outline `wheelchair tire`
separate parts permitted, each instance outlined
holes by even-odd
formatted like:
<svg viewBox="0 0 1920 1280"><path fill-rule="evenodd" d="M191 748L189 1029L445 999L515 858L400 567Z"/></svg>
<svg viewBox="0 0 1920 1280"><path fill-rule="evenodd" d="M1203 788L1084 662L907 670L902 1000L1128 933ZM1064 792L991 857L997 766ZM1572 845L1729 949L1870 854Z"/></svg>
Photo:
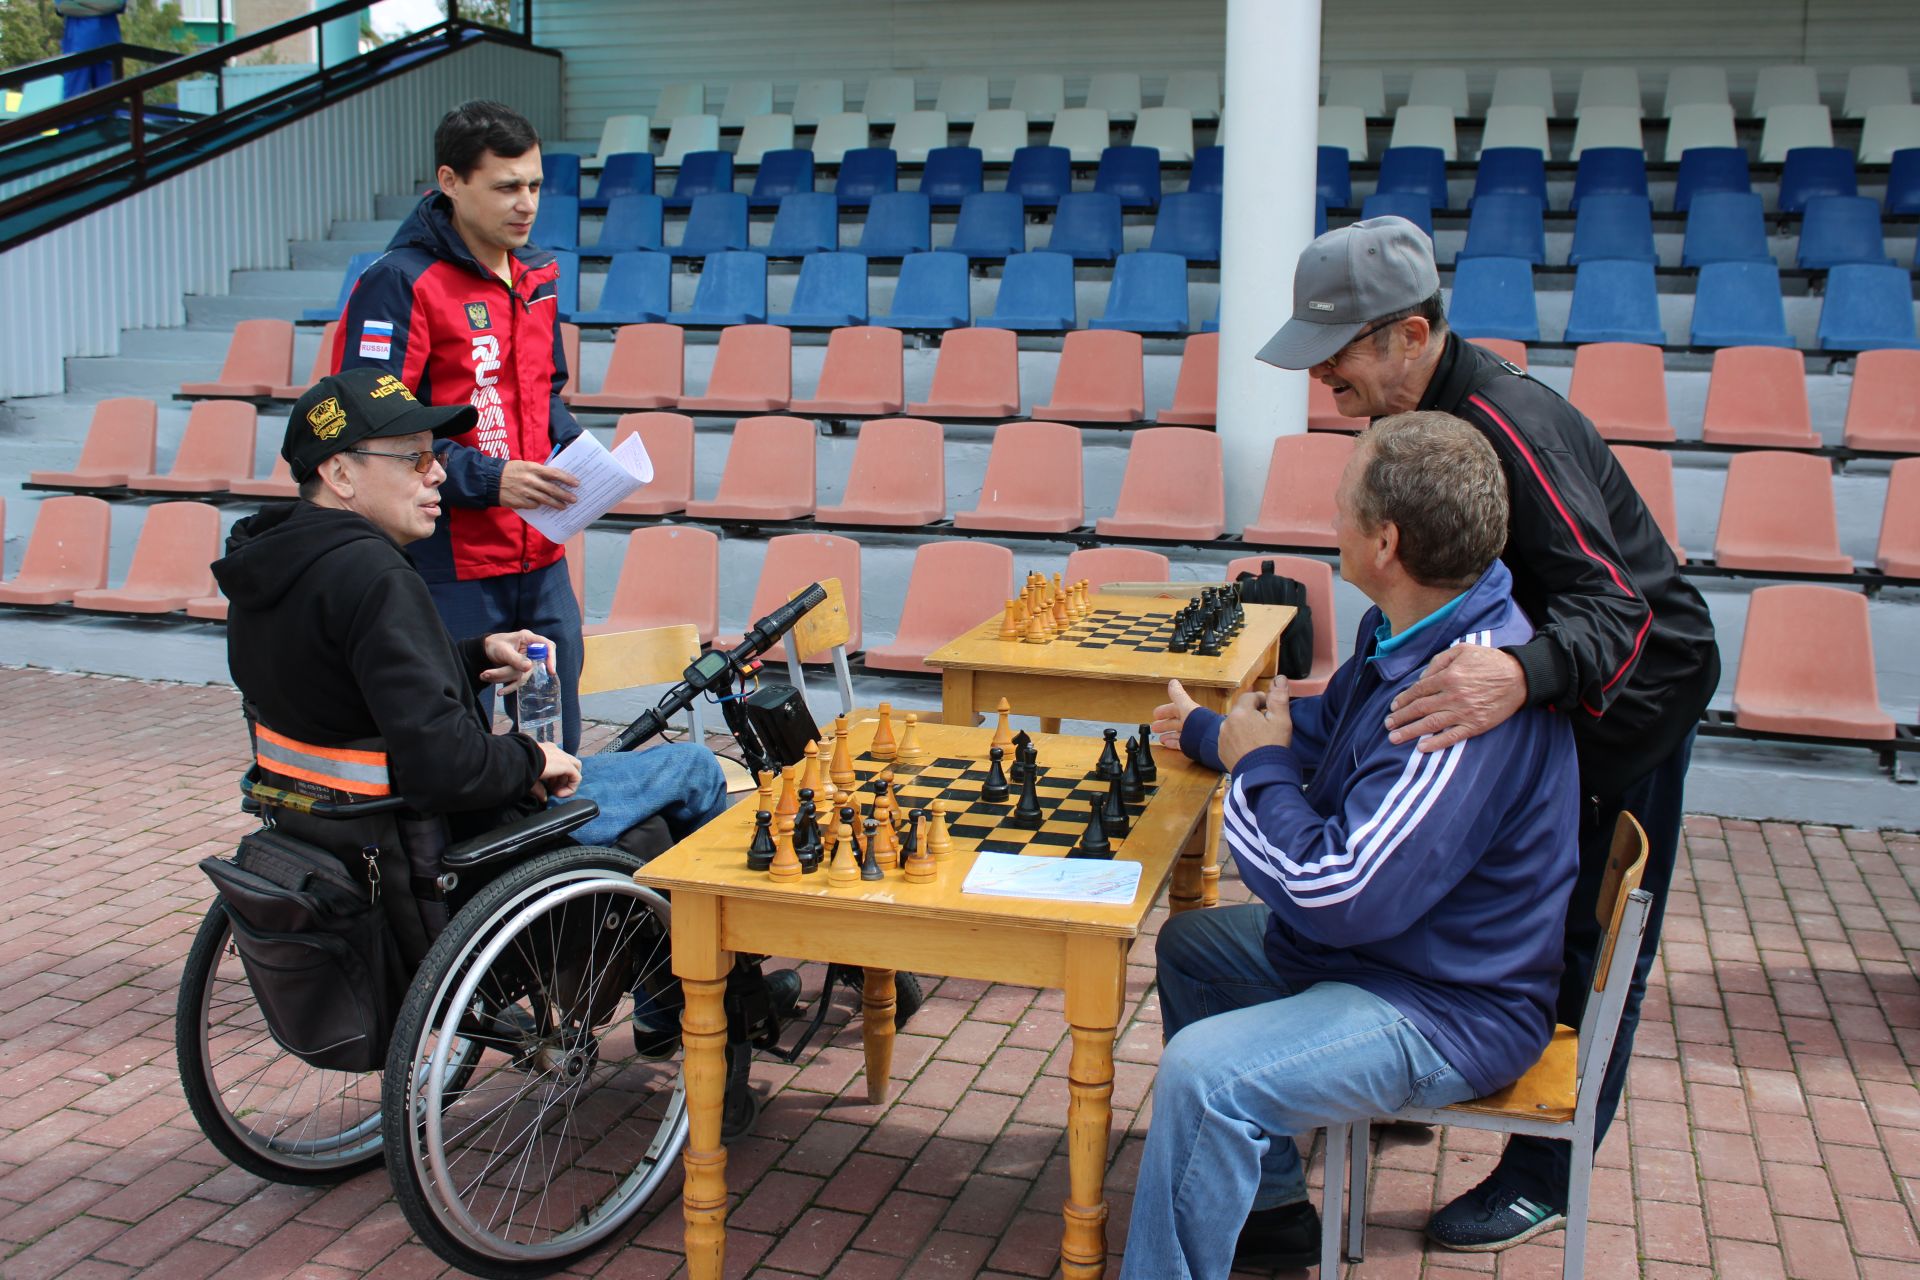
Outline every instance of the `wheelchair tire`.
<svg viewBox="0 0 1920 1280"><path fill-rule="evenodd" d="M381 1075L314 1068L278 1045L269 1033L240 959L229 943L231 931L225 907L216 900L202 922L185 961L175 1018L176 1057L185 1097L198 1124L211 1143L234 1164L259 1177L286 1184L323 1185L342 1181L378 1165L382 1159Z"/></svg>
<svg viewBox="0 0 1920 1280"><path fill-rule="evenodd" d="M670 972L667 901L631 878L641 861L622 850L580 846L550 851L499 875L460 910L426 956L402 1006L387 1062L383 1114L386 1160L397 1200L414 1231L440 1258L471 1274L504 1280L546 1275L599 1246L633 1218L673 1171L688 1134L679 1058L651 1062L637 1054L632 1028L633 990ZM444 1069L456 1046L479 1045L471 1070L459 1077Z"/></svg>

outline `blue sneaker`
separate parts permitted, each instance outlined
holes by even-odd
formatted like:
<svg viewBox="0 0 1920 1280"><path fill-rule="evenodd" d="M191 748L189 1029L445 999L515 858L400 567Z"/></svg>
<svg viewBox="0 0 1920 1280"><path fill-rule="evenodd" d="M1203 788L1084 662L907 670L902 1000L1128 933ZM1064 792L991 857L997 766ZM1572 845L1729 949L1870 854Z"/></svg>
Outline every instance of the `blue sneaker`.
<svg viewBox="0 0 1920 1280"><path fill-rule="evenodd" d="M1467 1252L1498 1252L1525 1242L1542 1233L1566 1225L1565 1211L1526 1197L1491 1176L1431 1216L1425 1232L1430 1239L1448 1249Z"/></svg>

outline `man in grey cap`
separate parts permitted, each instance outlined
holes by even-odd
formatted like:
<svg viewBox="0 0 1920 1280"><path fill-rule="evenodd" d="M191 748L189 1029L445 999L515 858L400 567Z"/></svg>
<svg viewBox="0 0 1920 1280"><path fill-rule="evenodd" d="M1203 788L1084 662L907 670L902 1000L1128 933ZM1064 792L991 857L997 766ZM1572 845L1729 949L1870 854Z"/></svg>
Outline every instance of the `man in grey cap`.
<svg viewBox="0 0 1920 1280"><path fill-rule="evenodd" d="M1439 751L1490 729L1525 707L1552 706L1572 724L1581 777L1580 867L1569 912L1558 1020L1578 1026L1601 933L1594 910L1617 816L1630 810L1647 830L1650 846L1643 884L1655 901L1600 1097L1596 1147L1617 1109L1679 841L1685 777L1696 723L1718 684L1719 660L1707 605L1683 575L1653 518L1589 420L1561 397L1505 361L1447 331L1431 239L1406 219L1384 216L1330 231L1304 249L1295 272L1293 316L1258 354L1266 363L1307 372L1328 387L1341 414L1369 419L1418 409L1443 411L1467 420L1490 441L1506 473L1510 510L1503 560L1513 575L1514 596L1537 628L1531 640L1502 648L1457 644L1433 658L1421 679L1396 697L1387 724L1393 742L1418 739L1421 751ZM1569 1144L1525 1137L1512 1140L1492 1175L1433 1216L1427 1233L1443 1246L1474 1251L1498 1251L1565 1223Z"/></svg>

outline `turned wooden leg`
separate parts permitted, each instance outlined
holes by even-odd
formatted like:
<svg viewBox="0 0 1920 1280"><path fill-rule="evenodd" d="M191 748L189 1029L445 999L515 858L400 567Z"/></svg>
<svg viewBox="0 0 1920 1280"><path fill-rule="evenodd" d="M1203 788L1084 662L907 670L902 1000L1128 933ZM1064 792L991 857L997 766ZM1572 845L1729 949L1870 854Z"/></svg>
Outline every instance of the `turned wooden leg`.
<svg viewBox="0 0 1920 1280"><path fill-rule="evenodd" d="M1217 790L1210 804L1207 822L1189 836L1177 860L1168 894L1169 911L1176 913L1198 908L1202 905L1206 888L1206 868L1209 852L1216 848L1217 830L1214 823L1221 810L1216 806L1220 796ZM1217 866L1214 870L1217 886Z"/></svg>
<svg viewBox="0 0 1920 1280"><path fill-rule="evenodd" d="M1116 939L1074 938L1069 940L1066 987L1067 1015L1073 1046L1069 1069L1069 1195L1063 1207L1062 1274L1070 1280L1097 1280L1105 1274L1107 1204L1104 1197L1104 1175L1110 1139L1114 1039L1123 1001L1126 943Z"/></svg>
<svg viewBox="0 0 1920 1280"><path fill-rule="evenodd" d="M697 1280L719 1280L723 1269L727 1192L725 1174L726 1154L720 1138L726 1083L727 1023L724 1000L731 955L718 947L717 899L677 892L672 923L674 968L680 979L685 1002L682 1017L683 1069L690 1130L684 1156L685 1180L683 1192L684 1240L689 1276Z"/></svg>
<svg viewBox="0 0 1920 1280"><path fill-rule="evenodd" d="M974 704L974 672L949 666L942 671L942 721L947 725L975 726L979 719Z"/></svg>
<svg viewBox="0 0 1920 1280"><path fill-rule="evenodd" d="M1201 870L1201 884L1200 907L1211 908L1218 904L1218 885L1221 872L1219 856L1227 781L1224 776L1210 798L1207 814Z"/></svg>
<svg viewBox="0 0 1920 1280"><path fill-rule="evenodd" d="M1040 732L1050 734L1058 734L1061 730L1062 721L1060 717L1051 717L1041 716L1039 720Z"/></svg>
<svg viewBox="0 0 1920 1280"><path fill-rule="evenodd" d="M896 999L895 970L869 968L864 970L863 1005L863 1022L862 1027L868 1101L872 1104L885 1103L890 1087L890 1069L895 1039L895 1011Z"/></svg>

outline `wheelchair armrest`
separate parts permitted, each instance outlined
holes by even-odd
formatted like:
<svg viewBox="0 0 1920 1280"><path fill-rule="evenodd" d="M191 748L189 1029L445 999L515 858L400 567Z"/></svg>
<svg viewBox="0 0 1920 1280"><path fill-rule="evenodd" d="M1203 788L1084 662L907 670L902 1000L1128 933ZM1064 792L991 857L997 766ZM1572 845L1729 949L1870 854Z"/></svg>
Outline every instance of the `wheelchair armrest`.
<svg viewBox="0 0 1920 1280"><path fill-rule="evenodd" d="M582 797L568 800L485 834L452 845L442 856L442 865L449 870L464 871L553 840L582 825L598 815L599 807L593 800Z"/></svg>

